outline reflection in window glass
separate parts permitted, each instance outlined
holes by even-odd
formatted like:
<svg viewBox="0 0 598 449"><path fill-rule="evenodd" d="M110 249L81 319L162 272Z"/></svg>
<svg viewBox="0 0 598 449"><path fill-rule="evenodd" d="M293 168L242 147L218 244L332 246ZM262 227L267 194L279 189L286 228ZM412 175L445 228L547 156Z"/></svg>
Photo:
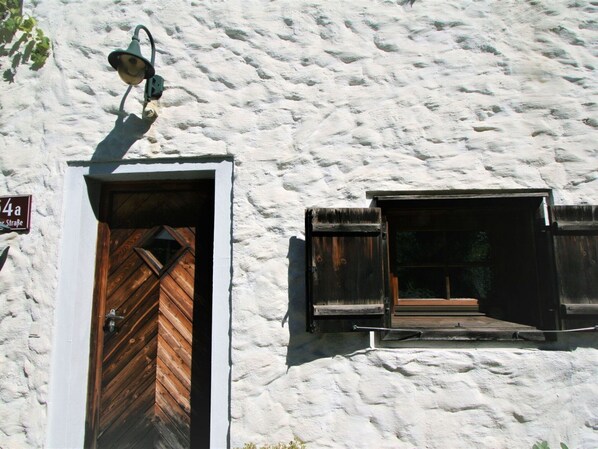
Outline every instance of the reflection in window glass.
<svg viewBox="0 0 598 449"><path fill-rule="evenodd" d="M398 264L438 263L442 263L444 259L444 233L431 231L418 231L414 232L400 232L396 233L395 242L397 250L396 256Z"/></svg>
<svg viewBox="0 0 598 449"><path fill-rule="evenodd" d="M394 234L394 272L398 279L399 298L423 299L428 298L473 298L482 300L488 297L492 290L493 276L490 264L491 258L491 247L489 235L486 231L476 230L424 230L422 231L399 231Z"/></svg>
<svg viewBox="0 0 598 449"><path fill-rule="evenodd" d="M490 245L487 233L483 231L451 231L446 233L446 261L459 263L470 262L484 262L488 260L490 253Z"/></svg>
<svg viewBox="0 0 598 449"><path fill-rule="evenodd" d="M489 295L492 288L492 270L488 267L470 267L466 268L456 268L449 270L450 286L450 298L475 298L479 300L485 300Z"/></svg>
<svg viewBox="0 0 598 449"><path fill-rule="evenodd" d="M175 240L173 236L164 229L162 229L159 233L154 236L154 238L142 246L145 250L149 251L160 263L163 266L167 265L174 257L181 248L182 246Z"/></svg>
<svg viewBox="0 0 598 449"><path fill-rule="evenodd" d="M399 298L414 298L418 299L435 298L445 298L446 292L446 284L443 268L401 268L397 270L397 276L399 280Z"/></svg>

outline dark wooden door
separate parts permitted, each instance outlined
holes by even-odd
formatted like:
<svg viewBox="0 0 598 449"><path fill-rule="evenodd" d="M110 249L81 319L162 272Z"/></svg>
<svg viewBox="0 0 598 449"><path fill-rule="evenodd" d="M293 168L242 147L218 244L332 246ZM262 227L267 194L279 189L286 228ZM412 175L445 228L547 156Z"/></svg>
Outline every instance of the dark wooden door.
<svg viewBox="0 0 598 449"><path fill-rule="evenodd" d="M196 384L209 381L209 368L210 300L208 290L196 277L210 283L209 277L198 269L196 261L202 261L204 271L210 272L209 257L200 258L197 253L212 251L208 239L199 237L211 233L212 197L209 184L163 184L158 191L155 185L113 185L106 188L103 194L97 265L95 316L95 335L92 339L90 388L86 446L97 448L176 448L207 447L191 431L191 418L205 421L206 413L192 415L192 399L197 410L209 411L209 386ZM198 423L197 428L208 428Z"/></svg>

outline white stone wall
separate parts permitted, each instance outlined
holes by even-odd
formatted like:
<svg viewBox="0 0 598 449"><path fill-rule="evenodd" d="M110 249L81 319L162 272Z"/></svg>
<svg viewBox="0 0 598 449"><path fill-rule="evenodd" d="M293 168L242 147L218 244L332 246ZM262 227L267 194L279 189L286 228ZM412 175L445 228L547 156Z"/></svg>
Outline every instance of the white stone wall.
<svg viewBox="0 0 598 449"><path fill-rule="evenodd" d="M302 438L312 448L527 448L540 439L584 449L598 448L598 345L595 336L570 338L546 350L518 346L484 347L480 345L372 348L367 335L318 336L304 333L303 248L303 212L309 206L365 206L367 190L551 188L558 204L598 203L598 38L598 3L588 0L418 0L414 3L387 0L268 1L114 0L24 0L24 11L35 16L53 44L51 57L39 72L20 64L13 83L0 81L0 194L33 194L32 232L0 235L0 248L10 244L9 259L0 273L0 448L42 448L45 440L50 363L62 222L63 178L68 160L96 161L213 155L234 156L232 325L231 446ZM124 103L124 119L119 119L119 106L126 89L105 60L110 50L127 46L134 27L141 22L150 28L157 43L157 72L165 78L167 89L160 103L160 118L150 127L140 122L142 88L133 89ZM12 61L1 56L2 72ZM142 33L142 49L149 49Z"/></svg>

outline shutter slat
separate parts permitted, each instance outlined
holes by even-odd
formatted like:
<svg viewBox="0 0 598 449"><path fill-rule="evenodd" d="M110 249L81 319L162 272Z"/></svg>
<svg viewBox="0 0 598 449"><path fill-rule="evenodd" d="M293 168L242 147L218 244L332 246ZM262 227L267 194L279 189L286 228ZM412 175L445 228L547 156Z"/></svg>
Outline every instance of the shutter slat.
<svg viewBox="0 0 598 449"><path fill-rule="evenodd" d="M314 223L312 228L312 232L317 233L326 233L330 232L335 233L353 232L360 233L379 233L381 229L380 224L362 223Z"/></svg>
<svg viewBox="0 0 598 449"><path fill-rule="evenodd" d="M567 316L573 316L594 315L598 316L598 304L562 304L561 309L562 313Z"/></svg>
<svg viewBox="0 0 598 449"><path fill-rule="evenodd" d="M590 222L568 221L559 221L555 223L557 232L562 232L564 233L569 232L598 232L598 222Z"/></svg>
<svg viewBox="0 0 598 449"><path fill-rule="evenodd" d="M321 316L344 315L384 315L384 308L383 304L364 304L354 305L332 304L330 305L314 305L314 316Z"/></svg>

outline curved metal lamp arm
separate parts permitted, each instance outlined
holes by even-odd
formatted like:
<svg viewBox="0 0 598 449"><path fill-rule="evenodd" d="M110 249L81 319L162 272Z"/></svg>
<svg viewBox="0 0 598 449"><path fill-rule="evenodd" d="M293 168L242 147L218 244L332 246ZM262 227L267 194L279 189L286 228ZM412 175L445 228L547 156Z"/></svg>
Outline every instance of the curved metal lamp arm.
<svg viewBox="0 0 598 449"><path fill-rule="evenodd" d="M137 25L134 31L134 34L132 38L133 39L137 40L139 43L139 32L140 30L144 30L149 39L151 47L151 56L150 61L152 65L153 66L154 66L155 60L155 46L152 34L151 33L148 29L148 28L143 25Z"/></svg>
<svg viewBox="0 0 598 449"><path fill-rule="evenodd" d="M163 92L163 78L158 75L155 75L147 79L144 94L144 100L146 105L151 100L160 98ZM153 67L155 63L155 43L152 35L148 28L143 25L137 25L134 31L133 39L139 42L139 33L141 29L145 32L149 39L151 47L151 53L150 62Z"/></svg>

